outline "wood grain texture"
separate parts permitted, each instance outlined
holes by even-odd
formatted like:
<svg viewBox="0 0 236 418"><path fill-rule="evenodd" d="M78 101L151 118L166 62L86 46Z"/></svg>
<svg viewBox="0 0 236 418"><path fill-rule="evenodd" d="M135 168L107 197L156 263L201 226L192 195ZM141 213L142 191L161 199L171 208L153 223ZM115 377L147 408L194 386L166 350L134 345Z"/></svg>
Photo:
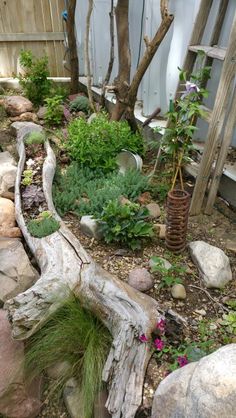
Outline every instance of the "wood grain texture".
<svg viewBox="0 0 236 418"><path fill-rule="evenodd" d="M61 14L65 7L63 0L0 0L0 58L1 64L0 77L11 77L13 73L17 73L17 61L21 49L30 49L36 57L41 57L46 52L49 59L49 64L50 76L69 76L68 72L64 67L63 62L65 50L63 45L64 35Z"/></svg>
<svg viewBox="0 0 236 418"><path fill-rule="evenodd" d="M96 264L83 248L78 240L65 225L56 212L53 204L51 192L53 178L56 166L55 156L48 142L46 142L45 147L47 154L43 167L43 188L49 209L60 222L61 226L59 230L51 235L40 239L32 237L28 232L25 220L22 212L20 188L21 177L25 162L24 138L31 128L24 128L18 134L17 143L19 156L15 192L16 217L25 239L36 259L40 268L41 274L40 278L33 287L6 302L5 306L8 310L13 329L13 337L20 339L26 339L42 326L51 313L60 307L69 296L70 291L74 293L84 306L100 318L113 336L113 343L103 371L103 380L108 383L109 394L106 405L111 414L112 418L134 418L137 410L142 400L143 383L146 369L151 353L147 346L139 341L139 335L144 334L150 336L158 320L164 316L158 302L148 296L137 291L124 282L109 273ZM43 129L36 125L36 129Z"/></svg>
<svg viewBox="0 0 236 418"><path fill-rule="evenodd" d="M236 13L235 13L225 58L222 68L220 79L210 123L206 142L199 169L199 173L196 182L192 199L190 211L191 215L196 215L200 213L202 206L210 174L213 161L215 156L216 148L218 144L226 115L227 106L231 97L232 87L236 72ZM231 109L231 113L236 110Z"/></svg>

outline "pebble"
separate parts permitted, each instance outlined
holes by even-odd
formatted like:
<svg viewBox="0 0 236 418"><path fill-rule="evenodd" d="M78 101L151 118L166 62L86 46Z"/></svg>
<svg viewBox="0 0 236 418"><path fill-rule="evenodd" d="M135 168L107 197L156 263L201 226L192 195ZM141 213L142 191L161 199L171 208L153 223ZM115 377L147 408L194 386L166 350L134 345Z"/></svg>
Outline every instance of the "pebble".
<svg viewBox="0 0 236 418"><path fill-rule="evenodd" d="M171 294L174 299L182 299L182 300L186 299L186 292L185 287L181 284L176 284L172 286L171 290Z"/></svg>

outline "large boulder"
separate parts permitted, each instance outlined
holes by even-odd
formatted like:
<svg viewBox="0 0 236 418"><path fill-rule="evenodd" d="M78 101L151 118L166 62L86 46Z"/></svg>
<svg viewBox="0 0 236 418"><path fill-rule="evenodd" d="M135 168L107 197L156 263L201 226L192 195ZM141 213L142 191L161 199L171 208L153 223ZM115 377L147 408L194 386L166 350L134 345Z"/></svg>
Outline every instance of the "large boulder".
<svg viewBox="0 0 236 418"><path fill-rule="evenodd" d="M27 112L31 112L33 108L33 103L32 105L31 101L24 97L20 96L10 96L5 98L4 102L4 106L6 111L8 115L13 116L17 116L23 113Z"/></svg>
<svg viewBox="0 0 236 418"><path fill-rule="evenodd" d="M0 196L6 192L7 192L13 188L15 184L16 174L17 169L15 160L12 158L11 154L7 151L3 152L0 152Z"/></svg>
<svg viewBox="0 0 236 418"><path fill-rule="evenodd" d="M172 373L163 380L158 387L154 396L152 412L152 418L236 418L236 344L231 344L223 347L211 354L203 358L199 361L185 366Z"/></svg>
<svg viewBox="0 0 236 418"><path fill-rule="evenodd" d="M229 259L222 250L203 241L194 241L189 244L190 254L193 261L196 265L203 280L207 288L217 288L222 289L232 278L232 271L231 271Z"/></svg>
<svg viewBox="0 0 236 418"><path fill-rule="evenodd" d="M23 368L24 348L24 343L12 339L11 334L11 327L7 317L7 312L1 309L0 312L0 371L0 413L9 418L33 418L37 417L40 411L41 405L40 397L41 385L40 379L35 380L27 387L24 382Z"/></svg>
<svg viewBox="0 0 236 418"><path fill-rule="evenodd" d="M0 227L8 227L10 228L15 226L15 207L14 203L10 200L2 197L0 197Z"/></svg>
<svg viewBox="0 0 236 418"><path fill-rule="evenodd" d="M17 239L8 239L0 238L0 300L5 301L10 298L14 297L20 293L24 291L33 285L37 281L39 276L37 271L31 265L27 255L21 242Z"/></svg>

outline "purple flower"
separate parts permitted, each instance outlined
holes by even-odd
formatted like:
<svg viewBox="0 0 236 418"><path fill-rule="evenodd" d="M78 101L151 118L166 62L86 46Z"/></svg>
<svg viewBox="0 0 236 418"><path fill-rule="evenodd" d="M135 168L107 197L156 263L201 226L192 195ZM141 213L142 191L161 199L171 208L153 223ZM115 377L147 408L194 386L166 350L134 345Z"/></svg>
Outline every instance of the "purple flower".
<svg viewBox="0 0 236 418"><path fill-rule="evenodd" d="M148 340L148 339L145 334L141 334L143 335L139 336L139 340L142 342L147 342Z"/></svg>
<svg viewBox="0 0 236 418"><path fill-rule="evenodd" d="M157 338L157 339L154 340L154 343L155 347L158 351L162 351L162 349L163 349L165 345L164 341L161 341L163 340Z"/></svg>
<svg viewBox="0 0 236 418"><path fill-rule="evenodd" d="M164 319L160 319L157 323L156 327L161 333L165 333L166 323Z"/></svg>
<svg viewBox="0 0 236 418"><path fill-rule="evenodd" d="M180 367L183 367L188 364L188 361L186 353L185 355L177 357L177 361Z"/></svg>

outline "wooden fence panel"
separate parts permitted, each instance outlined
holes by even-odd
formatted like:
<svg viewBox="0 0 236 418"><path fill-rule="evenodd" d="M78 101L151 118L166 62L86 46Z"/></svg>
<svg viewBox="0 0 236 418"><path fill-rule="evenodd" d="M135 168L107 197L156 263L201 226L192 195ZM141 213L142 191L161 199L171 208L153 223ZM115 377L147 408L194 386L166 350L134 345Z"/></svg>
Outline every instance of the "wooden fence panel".
<svg viewBox="0 0 236 418"><path fill-rule="evenodd" d="M70 74L65 68L63 64L65 53L63 26L61 14L65 7L64 0L0 0L0 77L11 77L13 73L17 73L18 69L18 59L21 49L31 50L35 56L39 57L47 54L49 61L50 76L57 77L69 76Z"/></svg>

